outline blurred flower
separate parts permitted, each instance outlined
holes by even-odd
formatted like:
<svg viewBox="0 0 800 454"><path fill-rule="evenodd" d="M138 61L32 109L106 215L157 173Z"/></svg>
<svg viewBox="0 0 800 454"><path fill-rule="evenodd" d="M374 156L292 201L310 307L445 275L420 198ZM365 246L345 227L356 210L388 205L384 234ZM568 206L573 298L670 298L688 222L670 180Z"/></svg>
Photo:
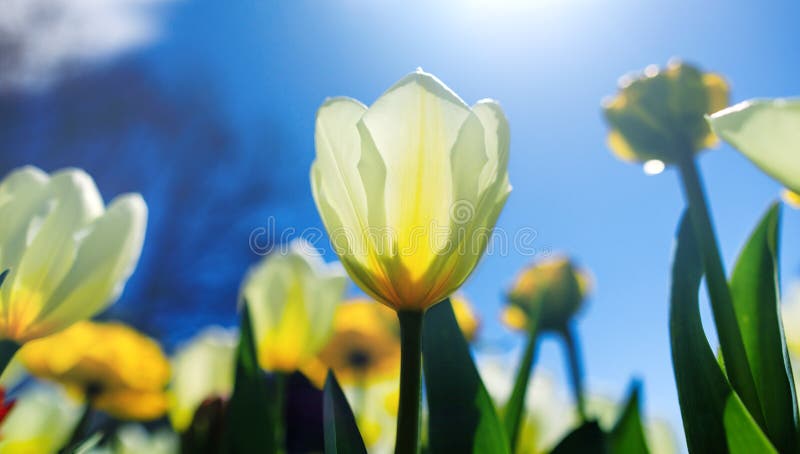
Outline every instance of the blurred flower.
<svg viewBox="0 0 800 454"><path fill-rule="evenodd" d="M34 167L24 167L11 173L0 182L0 256L0 270L11 270L0 289L0 337L21 343L57 332L77 321L94 315L116 299L137 262L144 237L147 208L141 197L135 194L119 196L105 208L92 178L81 170L69 169L58 171L51 176Z"/></svg>
<svg viewBox="0 0 800 454"><path fill-rule="evenodd" d="M105 411L117 418L132 420L150 420L158 418L165 413L167 405L164 389L169 379L169 365L158 344L152 339L123 324L114 322L98 323L86 321L78 323L60 333L27 344L21 351L23 361L33 375L61 383L71 390L85 396L94 408Z"/></svg>
<svg viewBox="0 0 800 454"><path fill-rule="evenodd" d="M326 101L318 111L316 122L316 157L311 170L312 189L317 206L334 248L351 277L367 294L396 310L422 311L439 302L459 288L471 273L484 251L492 229L510 191L507 172L509 133L506 119L499 105L492 101L481 101L471 108L434 76L418 70L402 79L385 93L369 108L351 98L336 98Z"/></svg>
<svg viewBox="0 0 800 454"><path fill-rule="evenodd" d="M41 454L56 453L68 440L81 415L81 407L79 403L72 400L61 390L38 384L23 391L12 410L0 426L0 454L36 453Z"/></svg>
<svg viewBox="0 0 800 454"><path fill-rule="evenodd" d="M473 341L477 335L480 325L480 321L471 304L467 298L462 293L455 293L450 299L455 316L460 329L464 335L465 339L469 342Z"/></svg>
<svg viewBox="0 0 800 454"><path fill-rule="evenodd" d="M268 370L290 372L297 370L313 360L328 340L332 332L334 312L343 295L347 278L338 266L325 264L318 251L305 241L295 240L286 254L278 253L271 254L251 269L245 279L240 296L249 306L261 368Z"/></svg>
<svg viewBox="0 0 800 454"><path fill-rule="evenodd" d="M796 209L800 209L800 193L795 192L787 189L783 189L781 196L785 203L792 207Z"/></svg>
<svg viewBox="0 0 800 454"><path fill-rule="evenodd" d="M139 424L126 424L119 428L116 432L110 444L89 450L87 454L176 454L180 453L178 436L173 432L164 428L159 429L154 432L150 432Z"/></svg>
<svg viewBox="0 0 800 454"><path fill-rule="evenodd" d="M558 382L547 371L539 368L531 376L526 399L526 412L524 424L521 430L516 454L538 454L550 452L561 439L578 426L581 422L577 409ZM506 402L511 393L513 376L508 373L508 365L503 361L496 359L479 358L478 364L480 373L488 392L496 402L502 403ZM644 427L649 449L654 454L676 454L678 450L672 428L662 420L656 419L645 421ZM623 404L602 396L590 395L587 404L587 413L590 418L596 419L604 430L609 431L619 417Z"/></svg>
<svg viewBox="0 0 800 454"><path fill-rule="evenodd" d="M766 173L796 193L800 193L800 98L793 99L753 100L743 102L711 115L709 121L714 131L724 140L730 144Z"/></svg>
<svg viewBox="0 0 800 454"><path fill-rule="evenodd" d="M398 377L390 379L370 382L365 385L344 385L344 390L354 414L359 431L370 454L387 454L394 451L395 433L395 427L397 418L399 394L399 388Z"/></svg>
<svg viewBox="0 0 800 454"><path fill-rule="evenodd" d="M354 384L363 385L373 381L396 377L399 375L400 357L399 323L393 311L385 306L367 299L355 299L339 305L334 320L334 331L330 340L320 353L319 358L324 366L333 370L339 382L343 385ZM319 376L312 379L318 382Z"/></svg>
<svg viewBox="0 0 800 454"><path fill-rule="evenodd" d="M692 155L716 144L717 140L704 118L706 114L716 112L728 105L729 89L727 82L719 75L714 73L704 73L692 66L681 62L670 62L666 68L660 69L655 66L648 66L642 74L624 77L620 82L620 90L617 95L603 104L604 116L610 128L608 143L613 153L620 159L627 161L645 162L655 160L668 164L675 163L688 153Z"/></svg>
<svg viewBox="0 0 800 454"><path fill-rule="evenodd" d="M538 312L539 326L545 330L559 330L565 327L570 318L579 310L591 289L591 279L588 272L576 269L570 260L564 257L552 257L528 266L520 272L507 295L507 305L502 314L502 320L508 327L516 330L527 331L530 314Z"/></svg>
<svg viewBox="0 0 800 454"><path fill-rule="evenodd" d="M204 330L176 353L171 361L172 377L168 392L169 404L169 415L172 425L177 432L182 432L188 428L198 407L206 399L216 397L227 398L232 391L234 378L235 357L238 335L234 332L217 327L211 327Z"/></svg>

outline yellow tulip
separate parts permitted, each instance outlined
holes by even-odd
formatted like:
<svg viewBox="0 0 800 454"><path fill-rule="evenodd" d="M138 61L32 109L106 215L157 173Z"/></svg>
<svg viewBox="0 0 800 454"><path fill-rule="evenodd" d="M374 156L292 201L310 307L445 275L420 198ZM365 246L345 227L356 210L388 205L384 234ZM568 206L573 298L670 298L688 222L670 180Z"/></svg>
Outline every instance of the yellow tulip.
<svg viewBox="0 0 800 454"><path fill-rule="evenodd" d="M92 178L79 169L65 169L49 175L34 167L24 167L9 174L0 183L0 270L10 270L0 289L0 338L18 344L54 333L77 321L91 317L116 299L138 260L144 236L147 212L146 205L138 194L121 195L105 207Z"/></svg>
<svg viewBox="0 0 800 454"><path fill-rule="evenodd" d="M40 384L37 384L24 390L17 399L14 407L0 426L0 454L54 454L66 444L81 416L81 407L79 403L70 399L63 391Z"/></svg>
<svg viewBox="0 0 800 454"><path fill-rule="evenodd" d="M119 419L140 420L151 420L161 417L166 411L167 404L164 389L169 379L169 365L159 345L152 339L123 324L114 322L100 323L84 321L75 324L62 332L26 344L20 352L23 362L33 375L60 383L69 389L85 396L93 408L105 411Z"/></svg>
<svg viewBox="0 0 800 454"><path fill-rule="evenodd" d="M467 298L462 293L456 293L450 298L455 317L461 331L468 342L474 341L478 333L480 326L480 321L471 304Z"/></svg>
<svg viewBox="0 0 800 454"><path fill-rule="evenodd" d="M291 372L305 366L313 360L328 340L332 332L334 312L338 303L342 298L346 284L344 272L336 265L326 265L319 256L319 252L305 241L297 240L291 244L288 253L273 253L252 268L246 277L240 296L248 304L260 364L263 369L272 371Z"/></svg>
<svg viewBox="0 0 800 454"><path fill-rule="evenodd" d="M546 330L559 330L565 327L567 322L581 307L590 290L591 280L588 272L577 270L568 258L558 256L540 261L523 269L519 274L507 295L508 304L502 315L503 322L512 329L524 331L528 331L529 316L533 313L538 313L539 326Z"/></svg>
<svg viewBox="0 0 800 454"><path fill-rule="evenodd" d="M485 99L470 107L434 76L418 70L402 79L385 93L369 108L354 99L338 98L327 100L316 113L316 158L311 169L311 182L315 201L334 248L352 279L369 295L396 310L422 311L442 300L459 288L471 273L484 251L492 229L510 191L507 172L509 132L505 116L497 103Z"/></svg>
<svg viewBox="0 0 800 454"><path fill-rule="evenodd" d="M658 161L664 164L671 164L692 156L697 152L715 145L718 139L711 131L703 116L728 106L729 89L727 83L719 74L702 72L693 66L676 61L668 64L666 68L660 69L655 66L649 66L640 74L620 79L620 90L617 95L604 103L603 108L605 118L611 129L608 138L608 144L614 154L622 160L639 162Z"/></svg>
<svg viewBox="0 0 800 454"><path fill-rule="evenodd" d="M214 397L228 398L233 388L235 357L238 336L234 333L218 327L211 327L203 331L175 354L172 360L172 378L168 393L170 407L169 414L172 425L177 432L182 432L188 428L198 407L206 399Z"/></svg>

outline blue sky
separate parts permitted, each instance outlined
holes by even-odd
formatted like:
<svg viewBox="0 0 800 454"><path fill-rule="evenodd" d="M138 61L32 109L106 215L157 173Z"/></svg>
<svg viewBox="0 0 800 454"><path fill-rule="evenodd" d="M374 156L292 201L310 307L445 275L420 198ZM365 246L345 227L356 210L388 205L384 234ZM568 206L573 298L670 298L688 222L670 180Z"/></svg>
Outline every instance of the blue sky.
<svg viewBox="0 0 800 454"><path fill-rule="evenodd" d="M514 190L497 226L511 232L530 227L537 231L536 248L565 252L592 271L597 287L578 323L591 390L619 397L634 376L644 379L647 413L667 417L680 433L680 419L671 367L667 325L668 282L673 234L683 203L676 173L670 169L658 176L646 177L640 168L615 160L605 146L606 129L600 114L600 100L614 93L619 76L654 63L664 65L673 55L725 75L732 85L732 100L800 95L800 4L796 2L690 1L488 0L428 2L379 2L347 0L342 2L249 0L234 2L180 0L163 7L161 37L136 53L166 88L209 80L240 142L251 153L280 153L279 165L287 182L284 196L288 208L261 213L262 217L275 216L279 227L322 227L311 198L306 174L314 155L313 132L315 110L327 96L348 95L370 104L389 86L417 66L435 74L469 103L488 97L500 100L512 126L510 177ZM725 145L702 156L701 163L728 270L751 228L780 188ZM482 315L484 344L487 349L513 349L520 341L502 328L497 320L502 290L531 258L511 253L508 257L487 256L464 289ZM783 224L783 282L787 283L800 275L800 211L785 210ZM561 378L562 365L556 343L546 342L539 363ZM265 131L278 131L280 151L258 149Z"/></svg>

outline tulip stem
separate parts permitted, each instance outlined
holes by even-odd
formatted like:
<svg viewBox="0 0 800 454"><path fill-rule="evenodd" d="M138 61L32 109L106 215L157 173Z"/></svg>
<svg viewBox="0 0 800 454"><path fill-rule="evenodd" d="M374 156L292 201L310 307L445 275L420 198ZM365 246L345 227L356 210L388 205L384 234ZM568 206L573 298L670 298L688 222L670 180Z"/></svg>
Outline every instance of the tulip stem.
<svg viewBox="0 0 800 454"><path fill-rule="evenodd" d="M286 447L286 422L287 414L286 407L287 397L286 393L288 376L285 372L275 372L273 376L274 381L275 401L273 409L274 413L274 432L273 434L278 453L282 453L287 452Z"/></svg>
<svg viewBox="0 0 800 454"><path fill-rule="evenodd" d="M702 181L695 161L690 152L685 157L679 160L678 164L691 223L702 253L708 292L715 324L720 343L723 360L731 383L754 418L763 427L764 419L756 392L755 382L748 361L743 339L739 327L732 297L723 265Z"/></svg>
<svg viewBox="0 0 800 454"><path fill-rule="evenodd" d="M572 388L578 413L582 421L586 421L586 416L585 397L583 381L583 368L576 328L573 324L569 324L561 330L568 362Z"/></svg>
<svg viewBox="0 0 800 454"><path fill-rule="evenodd" d="M508 438L512 452L516 452L516 447L525 407L525 398L531 373L535 360L539 334L539 326L538 313L529 315L529 331L526 346L522 356L511 395L504 411L504 421Z"/></svg>
<svg viewBox="0 0 800 454"><path fill-rule="evenodd" d="M395 454L417 454L419 447L420 410L421 394L421 343L423 319L424 312L420 311L398 311L401 337L401 360L400 391L395 450Z"/></svg>
<svg viewBox="0 0 800 454"><path fill-rule="evenodd" d="M0 375L6 369L9 364L20 347L19 344L9 339L2 339L0 342Z"/></svg>
<svg viewBox="0 0 800 454"><path fill-rule="evenodd" d="M93 401L98 394L99 390L91 386L85 390L85 400L86 402L80 419L76 425L68 442L61 452L66 453L73 453L83 441L85 436L88 432L93 414Z"/></svg>

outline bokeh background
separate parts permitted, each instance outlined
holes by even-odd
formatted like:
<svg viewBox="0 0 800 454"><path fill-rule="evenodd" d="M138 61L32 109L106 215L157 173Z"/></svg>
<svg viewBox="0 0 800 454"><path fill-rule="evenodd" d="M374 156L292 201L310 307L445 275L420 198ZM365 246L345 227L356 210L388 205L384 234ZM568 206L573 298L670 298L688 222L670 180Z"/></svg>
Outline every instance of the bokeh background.
<svg viewBox="0 0 800 454"><path fill-rule="evenodd" d="M682 432L670 358L667 320L669 271L673 232L684 203L674 171L647 177L640 168L618 162L607 150L599 103L614 92L620 75L677 57L725 75L732 86L732 100L800 95L800 2L792 1L486 0L419 2L241 0L234 2L191 0L5 0L0 17L0 174L27 163L49 171L68 166L80 166L94 176L106 201L121 192L141 191L151 210L143 257L121 300L103 316L127 321L161 340L169 350L208 324L236 325L236 298L242 274L268 247L322 226L311 197L307 173L314 154L313 133L315 110L327 96L349 95L369 104L398 79L418 66L435 74L469 103L488 96L501 102L510 121L512 136L510 176L514 189L498 224L512 238L521 228L536 231L533 255L514 252L487 256L464 289L483 319L476 356L507 363L510 372L521 343L498 320L503 291L523 264L563 250L594 274L595 290L579 321L589 392L619 399L633 376L644 380L646 414L668 420L679 438ZM700 158L728 270L747 234L780 188L725 145ZM783 225L782 283L787 290L800 273L800 212L786 210ZM567 386L558 344L545 341L536 370ZM334 260L326 238L315 241Z"/></svg>

